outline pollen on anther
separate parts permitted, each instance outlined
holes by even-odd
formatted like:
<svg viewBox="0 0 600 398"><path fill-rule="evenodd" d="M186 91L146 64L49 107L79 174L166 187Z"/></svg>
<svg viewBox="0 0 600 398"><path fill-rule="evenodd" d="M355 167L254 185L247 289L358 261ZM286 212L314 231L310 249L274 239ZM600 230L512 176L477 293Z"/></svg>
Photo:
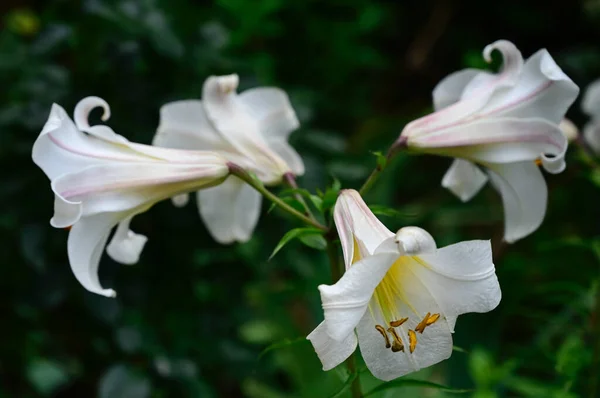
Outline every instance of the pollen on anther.
<svg viewBox="0 0 600 398"><path fill-rule="evenodd" d="M406 318L402 318L398 320L392 321L390 322L390 326L394 327L398 327L405 323L409 318L407 316Z"/></svg>
<svg viewBox="0 0 600 398"><path fill-rule="evenodd" d="M409 330L408 333L409 341L409 345L410 353L413 353L416 347L417 343L417 339L416 334L414 330Z"/></svg>
<svg viewBox="0 0 600 398"><path fill-rule="evenodd" d="M440 317L440 316L439 312L428 317L427 322L426 320L426 325L429 326L436 322Z"/></svg>
<svg viewBox="0 0 600 398"><path fill-rule="evenodd" d="M389 338L383 326L380 325L376 325L375 327L378 332L384 337L385 341L385 346L386 348L390 348L391 346Z"/></svg>
<svg viewBox="0 0 600 398"><path fill-rule="evenodd" d="M392 335L394 341L392 347L392 351L395 352L404 351L404 345L402 341L402 340L393 327L391 327L387 329Z"/></svg>

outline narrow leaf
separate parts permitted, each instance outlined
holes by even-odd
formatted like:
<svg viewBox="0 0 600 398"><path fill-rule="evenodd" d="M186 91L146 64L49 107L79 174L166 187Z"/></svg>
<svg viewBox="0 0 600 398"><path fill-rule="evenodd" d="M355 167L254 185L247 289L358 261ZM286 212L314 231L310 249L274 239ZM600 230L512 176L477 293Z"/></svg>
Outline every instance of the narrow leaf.
<svg viewBox="0 0 600 398"><path fill-rule="evenodd" d="M284 235L275 248L269 258L269 261L288 243L292 240L304 236L319 234L323 233L321 230L314 228L297 228L289 231Z"/></svg>
<svg viewBox="0 0 600 398"><path fill-rule="evenodd" d="M408 379L404 379L400 378L380 385L376 387L364 395L364 397L367 397L378 392L394 388L407 387L412 387L431 388L439 390L444 392L451 393L458 393L456 394L472 392L472 390L468 389L456 389L432 382L422 380Z"/></svg>
<svg viewBox="0 0 600 398"><path fill-rule="evenodd" d="M304 235L299 237L300 241L306 245L306 246L319 250L324 250L326 247L327 243L325 239L320 232L317 233L308 235Z"/></svg>

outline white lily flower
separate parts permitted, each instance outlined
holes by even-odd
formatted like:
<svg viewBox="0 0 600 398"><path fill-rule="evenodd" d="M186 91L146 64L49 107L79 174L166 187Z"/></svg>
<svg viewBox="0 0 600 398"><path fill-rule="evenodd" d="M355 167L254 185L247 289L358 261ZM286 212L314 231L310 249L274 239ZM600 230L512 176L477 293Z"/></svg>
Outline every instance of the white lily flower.
<svg viewBox="0 0 600 398"><path fill-rule="evenodd" d="M588 86L585 91L582 102L582 109L591 119L589 123L584 128L583 134L586 141L596 154L600 154L600 80L597 80Z"/></svg>
<svg viewBox="0 0 600 398"><path fill-rule="evenodd" d="M136 263L147 238L128 229L132 217L147 210L157 202L183 192L188 192L217 184L224 180L229 172L226 159L216 153L205 151L182 151L132 143L105 125L92 126L88 125L88 115L94 107L103 107L103 121L110 117L109 104L97 97L88 97L77 103L74 114L75 124L68 116L64 109L57 104L53 105L48 120L33 146L32 159L51 180L51 186L55 194L54 214L50 225L59 228L71 227L68 239L68 254L70 265L78 281L89 291L106 296L115 296L114 290L101 288L97 274L100 258L112 228L118 225L106 252L116 261L126 264Z"/></svg>
<svg viewBox="0 0 600 398"><path fill-rule="evenodd" d="M219 76L211 76L204 82L202 100L187 100L168 103L161 108L159 125L153 144L157 146L184 149L202 149L217 151L233 162L254 173L264 183L269 185L279 183L286 172L301 176L304 172L304 165L298 154L287 142L289 136L300 124L285 92L277 88L265 87L251 89L237 95L238 75ZM231 176L220 186L197 192L197 199L200 215L214 239L221 243L244 242L250 239L259 218L262 198L260 194L235 176ZM180 206L187 203L187 196L174 198L174 204Z"/></svg>
<svg viewBox="0 0 600 398"><path fill-rule="evenodd" d="M449 189L463 201L468 201L490 180L501 193L505 216L505 241L513 242L526 236L536 230L544 219L547 201L547 187L537 163L550 173L559 173L566 167L564 157L568 143L559 126L567 110L578 95L579 89L559 67L544 48L524 61L520 52L511 42L501 40L487 46L482 53L489 63L493 49L503 54L504 66L498 75L469 68L452 74L439 83L433 92L435 112L409 123L402 132L398 144L406 144L411 150L457 158L443 178L442 185ZM483 171L475 165L483 166Z"/></svg>
<svg viewBox="0 0 600 398"><path fill-rule="evenodd" d="M489 312L497 306L502 296L492 260L490 241L467 241L438 249L431 235L417 227L401 228L396 235L388 230L373 214L355 190L343 190L334 208L334 218L343 250L346 272L336 284L319 286L325 319L307 338L311 341L326 371L332 369L351 355L358 345L368 368L379 379L390 380L432 365L450 357L452 350L452 332L458 315L470 312Z"/></svg>

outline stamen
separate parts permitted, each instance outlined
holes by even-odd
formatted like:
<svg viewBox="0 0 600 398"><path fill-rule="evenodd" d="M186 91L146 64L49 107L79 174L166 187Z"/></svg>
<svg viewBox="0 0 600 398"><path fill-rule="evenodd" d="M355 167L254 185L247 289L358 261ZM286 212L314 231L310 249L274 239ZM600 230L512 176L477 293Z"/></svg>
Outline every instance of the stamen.
<svg viewBox="0 0 600 398"><path fill-rule="evenodd" d="M428 312L420 323L415 327L415 331L416 331L422 334L424 330L427 325L427 321L430 315L430 312Z"/></svg>
<svg viewBox="0 0 600 398"><path fill-rule="evenodd" d="M434 314L427 318L426 325L429 326L436 322L440 317L440 315L441 314L438 313Z"/></svg>
<svg viewBox="0 0 600 398"><path fill-rule="evenodd" d="M415 331L411 330L409 330L408 333L409 339L409 343L410 353L412 354L414 351L416 347L417 343L417 339Z"/></svg>
<svg viewBox="0 0 600 398"><path fill-rule="evenodd" d="M440 313L434 314L432 315L428 312L423 319L417 326L414 330L422 334L426 327L431 325L435 323L440 317Z"/></svg>
<svg viewBox="0 0 600 398"><path fill-rule="evenodd" d="M406 318L402 318L398 320L392 321L390 322L390 326L394 327L398 327L402 325L404 323L409 319L407 316Z"/></svg>
<svg viewBox="0 0 600 398"><path fill-rule="evenodd" d="M376 325L375 327L378 332L384 337L385 341L385 346L386 348L390 348L391 346L389 338L386 332L385 331L384 327L380 325Z"/></svg>
<svg viewBox="0 0 600 398"><path fill-rule="evenodd" d="M534 161L534 162L536 166L541 166L542 164L541 158L540 160L539 158Z"/></svg>
<svg viewBox="0 0 600 398"><path fill-rule="evenodd" d="M404 345L400 337L397 333L396 330L392 327L391 327L387 329L392 335L394 340L391 350L394 352L404 351Z"/></svg>

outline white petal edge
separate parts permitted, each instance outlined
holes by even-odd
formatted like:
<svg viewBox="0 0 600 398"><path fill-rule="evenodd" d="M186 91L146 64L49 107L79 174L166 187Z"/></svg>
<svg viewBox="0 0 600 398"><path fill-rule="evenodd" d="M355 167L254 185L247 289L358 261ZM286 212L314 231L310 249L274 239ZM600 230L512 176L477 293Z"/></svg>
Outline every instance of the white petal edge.
<svg viewBox="0 0 600 398"><path fill-rule="evenodd" d="M367 308L376 287L381 281L390 267L398 257L399 253L383 253L367 257L355 263L347 270L339 281L333 285L319 285L328 336L335 340L342 341L354 330Z"/></svg>
<svg viewBox="0 0 600 398"><path fill-rule="evenodd" d="M421 254L414 258L420 265L412 268L418 278L426 285L446 317L451 330L455 329L454 324L458 315L471 312L482 313L492 311L501 301L501 292L492 258L492 251L490 241L479 240L462 242L444 247L433 252Z"/></svg>
<svg viewBox="0 0 600 398"><path fill-rule="evenodd" d="M333 340L327 333L325 325L325 322L321 322L307 337L313 346L323 366L323 370L326 371L333 369L344 361L356 350L357 344L357 339L354 332L350 333L344 340L340 341Z"/></svg>
<svg viewBox="0 0 600 398"><path fill-rule="evenodd" d="M218 186L198 191L197 198L200 215L211 235L218 242L222 244L228 244L236 241L245 242L250 239L259 219L262 200L262 196L251 187L236 177L231 176L224 182Z"/></svg>
<svg viewBox="0 0 600 398"><path fill-rule="evenodd" d="M138 234L130 230L129 226L133 216L133 214L119 223L111 240L106 249L107 254L115 261L124 264L129 265L136 264L139 260L142 251L148 239L145 235Z"/></svg>
<svg viewBox="0 0 600 398"><path fill-rule="evenodd" d="M346 268L351 266L354 254L354 239L358 240L360 244L364 245L369 254L374 253L377 248L383 241L395 235L381 223L368 207L358 192L350 189L346 189L341 191L334 208L334 220L340 239L343 251Z"/></svg>
<svg viewBox="0 0 600 398"><path fill-rule="evenodd" d="M475 76L483 72L476 69L465 69L453 73L444 78L437 84L432 93L434 108L437 111L453 104L459 101L466 86Z"/></svg>
<svg viewBox="0 0 600 398"><path fill-rule="evenodd" d="M512 243L523 238L537 230L543 221L546 212L548 191L544 178L539 168L532 162L520 162L511 164L487 164L491 181L501 195L504 208L505 229L504 238L505 242Z"/></svg>
<svg viewBox="0 0 600 398"><path fill-rule="evenodd" d="M455 159L450 167L443 177L441 185L445 188L449 190L461 200L461 201L466 202L472 199L486 184L488 180L488 176L483 172L474 164L468 161L461 159Z"/></svg>
<svg viewBox="0 0 600 398"><path fill-rule="evenodd" d="M69 261L73 272L76 278L84 288L91 292L108 297L116 297L116 292L112 289L105 289L100 284L98 274L98 270L100 259L109 236L110 231L119 221L128 215L116 212L112 214L101 214L80 219L70 230L67 245Z"/></svg>

